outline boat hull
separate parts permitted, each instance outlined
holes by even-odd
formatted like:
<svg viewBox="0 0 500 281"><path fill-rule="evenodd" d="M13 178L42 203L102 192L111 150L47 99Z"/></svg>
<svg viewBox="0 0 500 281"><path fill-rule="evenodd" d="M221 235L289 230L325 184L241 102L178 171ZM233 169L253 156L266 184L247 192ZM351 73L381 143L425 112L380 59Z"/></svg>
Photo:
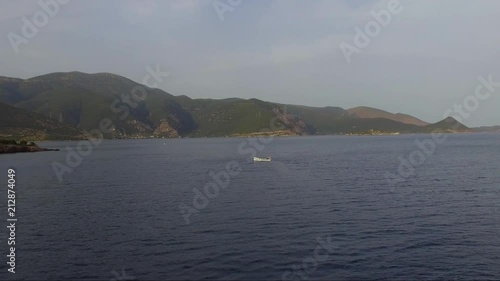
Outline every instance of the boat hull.
<svg viewBox="0 0 500 281"><path fill-rule="evenodd" d="M270 162L273 160L269 157L267 158L263 158L255 157L253 158L254 162Z"/></svg>

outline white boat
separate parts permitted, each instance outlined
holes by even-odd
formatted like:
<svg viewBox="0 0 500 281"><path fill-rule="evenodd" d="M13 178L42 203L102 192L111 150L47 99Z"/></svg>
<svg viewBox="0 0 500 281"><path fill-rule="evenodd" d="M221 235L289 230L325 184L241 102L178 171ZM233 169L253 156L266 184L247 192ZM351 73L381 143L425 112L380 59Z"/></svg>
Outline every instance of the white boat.
<svg viewBox="0 0 500 281"><path fill-rule="evenodd" d="M254 162L271 162L272 160L272 158L270 157L263 158L257 157L255 157L253 158Z"/></svg>

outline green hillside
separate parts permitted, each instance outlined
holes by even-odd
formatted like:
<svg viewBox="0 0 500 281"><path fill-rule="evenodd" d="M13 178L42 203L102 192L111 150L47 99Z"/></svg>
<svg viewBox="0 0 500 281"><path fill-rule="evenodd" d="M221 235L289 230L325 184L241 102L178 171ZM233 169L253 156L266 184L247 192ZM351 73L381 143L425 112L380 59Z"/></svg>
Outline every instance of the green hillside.
<svg viewBox="0 0 500 281"><path fill-rule="evenodd" d="M173 96L159 90L142 87L146 92L146 100L144 101L122 98L122 94L130 97L133 89L140 85L128 79L112 74L85 74L77 72L70 73L55 73L24 80L3 82L0 78L0 100L21 109L42 114L83 129L90 130L99 128L99 123L104 117L112 120L116 131L108 137L127 137L156 135L157 136L175 137L182 133L186 133L194 129L194 124L189 113L184 110L175 100Z"/></svg>
<svg viewBox="0 0 500 281"><path fill-rule="evenodd" d="M312 127L315 134L331 134L342 133L342 131L338 130L338 124L342 123L348 119L350 120L347 113L344 109L337 107L328 107L322 108L302 106L292 105L286 105L286 108L289 113L299 117Z"/></svg>
<svg viewBox="0 0 500 281"><path fill-rule="evenodd" d="M391 120L407 124L421 126L425 126L429 125L429 124L419 119L409 115L399 113L395 114L385 111L379 109L361 106L362 107L357 107L346 110L351 117L367 119L372 118L382 118Z"/></svg>
<svg viewBox="0 0 500 281"><path fill-rule="evenodd" d="M37 140L61 140L80 139L84 137L82 132L74 127L66 124L62 124L54 120L38 114L24 111L10 106L0 102L0 139L28 140L32 141Z"/></svg>
<svg viewBox="0 0 500 281"><path fill-rule="evenodd" d="M121 76L106 73L88 74L78 72L54 73L23 80L14 78L0 77L0 101L11 106L3 110L2 117L3 127L0 128L0 134L13 135L19 127L16 137L27 137L35 135L39 138L53 138L57 136L76 136L75 127L86 130L97 129L104 118L109 118L112 122L114 130L104 136L109 138L180 137L209 137L255 135L265 130L271 130L277 135L350 134L427 133L437 130L445 132L468 131L469 129L461 124L456 125L449 119L430 125L412 116L401 114L394 114L374 108L360 107L348 110L337 107L311 107L296 105L277 104L254 99L247 100L236 98L219 100L209 99L192 99L186 96L174 96L161 90L148 88ZM133 100L132 91L139 87L145 90L145 100ZM15 122L6 114L16 109L19 110ZM46 120L44 124L30 123L33 119ZM28 111L41 118L34 118L34 115L25 116Z"/></svg>

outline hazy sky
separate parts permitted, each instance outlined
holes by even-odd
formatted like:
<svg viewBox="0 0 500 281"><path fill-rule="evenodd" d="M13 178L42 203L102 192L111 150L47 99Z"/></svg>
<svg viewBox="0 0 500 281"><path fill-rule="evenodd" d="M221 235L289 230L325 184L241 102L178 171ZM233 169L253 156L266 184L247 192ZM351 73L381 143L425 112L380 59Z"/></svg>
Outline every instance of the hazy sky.
<svg viewBox="0 0 500 281"><path fill-rule="evenodd" d="M184 94L194 98L252 97L275 102L316 106L340 106L346 108L362 105L375 107L394 112L409 113L429 122L439 121L447 110L474 93L480 75L487 76L492 73L495 81L500 81L500 0L401 0L402 12L392 15L392 21L358 54L354 54L349 65L338 45L342 42L353 44L356 26L362 29L373 18L370 12L388 8L388 1L364 0L243 0L220 18L211 0L175 0L169 1L133 0L74 0L60 7L59 11L25 44L19 45L19 53L15 53L7 35L12 32L22 36L23 16L32 21L34 13L43 11L37 1L15 0L1 0L0 16L0 76L27 78L52 72L82 71L87 73L108 72L119 74L140 82L146 74L145 67L159 65L171 74L159 87L174 95ZM463 122L469 125L500 125L500 87L496 92L487 100L480 103L479 109ZM218 0L226 4L234 0Z"/></svg>

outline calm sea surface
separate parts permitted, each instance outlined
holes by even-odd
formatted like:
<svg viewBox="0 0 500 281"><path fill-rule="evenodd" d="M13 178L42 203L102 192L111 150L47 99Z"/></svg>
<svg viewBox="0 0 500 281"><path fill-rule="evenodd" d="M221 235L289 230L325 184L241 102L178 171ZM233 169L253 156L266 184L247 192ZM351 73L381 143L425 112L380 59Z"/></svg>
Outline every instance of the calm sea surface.
<svg viewBox="0 0 500 281"><path fill-rule="evenodd" d="M400 155L408 159L408 154L418 148L413 141L427 139L427 135L364 137L322 137L278 138L267 144L258 143L259 156L273 156L273 163L255 163L248 161L250 149L243 139L106 140L59 182L51 166L54 161L65 163L66 151L31 154L0 155L0 173L3 184L0 205L2 217L0 252L0 279L88 279L111 280L184 279L324 279L347 280L370 279L500 279L500 134L453 134L429 156L424 164L415 168L415 174L391 189L384 176L386 172L397 173ZM14 168L17 174L16 199L16 274L7 273L7 168ZM216 192L210 172L226 171L228 162L240 172L231 174L227 187ZM54 148L76 147L77 142L46 142L42 146ZM193 212L186 221L179 206ZM212 188L208 198L201 194L207 185Z"/></svg>

